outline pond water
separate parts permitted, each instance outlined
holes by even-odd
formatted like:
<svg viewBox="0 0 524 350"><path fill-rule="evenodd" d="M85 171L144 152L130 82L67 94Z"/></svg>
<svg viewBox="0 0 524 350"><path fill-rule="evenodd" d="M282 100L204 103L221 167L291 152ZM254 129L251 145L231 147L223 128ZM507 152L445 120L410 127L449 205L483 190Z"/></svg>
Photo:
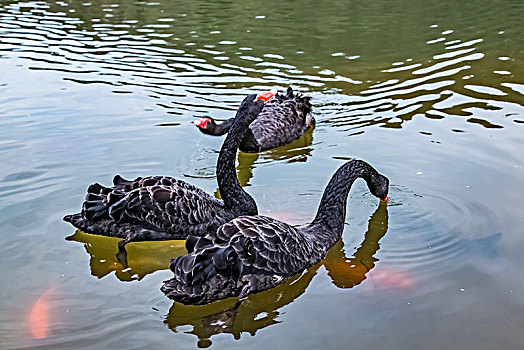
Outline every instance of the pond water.
<svg viewBox="0 0 524 350"><path fill-rule="evenodd" d="M524 2L520 1L428 1L419 4L402 1L357 2L353 1L126 1L108 0L64 1L0 1L0 349L200 348L255 349L321 348L428 349L522 349L524 317L524 156ZM133 243L128 246L128 267L116 261L117 240L78 232L61 218L80 209L87 186L95 182L110 184L113 176L172 175L216 194L215 163L223 138L202 135L191 123L204 114L227 120L246 94L274 88L282 91L289 86L311 95L317 126L291 145L258 154L238 154L238 175L243 186L256 199L260 212L298 225L312 220L323 190L333 172L348 158L361 158L371 163L391 180L390 201L386 206L370 195L363 181L356 182L350 194L345 234L322 262L277 288L251 296L236 310L232 299L194 308L171 302L158 289L172 274L167 268L171 258L185 253L183 241Z"/></svg>

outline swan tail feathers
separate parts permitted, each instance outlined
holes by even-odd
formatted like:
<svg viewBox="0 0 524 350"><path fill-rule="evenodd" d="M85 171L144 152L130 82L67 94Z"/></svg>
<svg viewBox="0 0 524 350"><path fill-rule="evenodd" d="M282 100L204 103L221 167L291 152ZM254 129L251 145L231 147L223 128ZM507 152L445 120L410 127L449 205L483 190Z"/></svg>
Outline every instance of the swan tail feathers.
<svg viewBox="0 0 524 350"><path fill-rule="evenodd" d="M210 241L204 238L197 238L193 247L188 247L195 249L187 255L178 257L171 260L170 269L174 274L174 278L180 282L189 285L194 285L201 284L210 279L214 276L219 274L231 278L237 278L242 274L244 267L239 258L237 253L232 246L227 246L223 247L209 245ZM202 247L198 246L207 242L209 242L207 246Z"/></svg>
<svg viewBox="0 0 524 350"><path fill-rule="evenodd" d="M286 98L293 99L295 95L294 95L292 87L288 87L286 93Z"/></svg>
<svg viewBox="0 0 524 350"><path fill-rule="evenodd" d="M114 176L113 181L114 186L124 185L129 184L130 184L134 181L124 179L123 177L117 174L117 175Z"/></svg>
<svg viewBox="0 0 524 350"><path fill-rule="evenodd" d="M110 190L107 188L97 183L88 186L86 197L83 204L81 213L84 218L88 220L92 220L107 217L107 206L105 203L105 199Z"/></svg>
<svg viewBox="0 0 524 350"><path fill-rule="evenodd" d="M105 187L97 183L96 183L89 186L87 192L82 208L82 217L90 221L100 219L105 219L112 218L116 220L116 218L121 218L123 214L125 194L120 191Z"/></svg>
<svg viewBox="0 0 524 350"><path fill-rule="evenodd" d="M191 304L198 305L233 296L238 295L243 283L239 280L242 273L243 267L233 248L229 246L224 247L210 246L184 256L177 257L171 261L170 269L174 272L174 277L169 280L165 281L160 290L165 293L167 297L185 304Z"/></svg>

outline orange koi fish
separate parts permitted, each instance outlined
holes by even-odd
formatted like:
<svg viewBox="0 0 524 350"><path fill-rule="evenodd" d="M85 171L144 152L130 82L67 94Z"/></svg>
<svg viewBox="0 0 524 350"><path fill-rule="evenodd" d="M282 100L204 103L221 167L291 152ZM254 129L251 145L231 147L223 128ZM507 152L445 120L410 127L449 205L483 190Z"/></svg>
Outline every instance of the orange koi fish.
<svg viewBox="0 0 524 350"><path fill-rule="evenodd" d="M29 323L32 335L36 339L42 339L47 337L49 324L49 309L50 296L54 289L54 286L52 286L46 290L35 303L30 313L29 318Z"/></svg>

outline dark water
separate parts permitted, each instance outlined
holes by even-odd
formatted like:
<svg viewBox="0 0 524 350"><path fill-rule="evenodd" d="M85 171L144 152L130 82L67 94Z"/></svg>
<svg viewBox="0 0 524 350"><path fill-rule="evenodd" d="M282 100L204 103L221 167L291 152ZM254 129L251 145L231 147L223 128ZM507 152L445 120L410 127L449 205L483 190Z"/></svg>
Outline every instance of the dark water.
<svg viewBox="0 0 524 350"><path fill-rule="evenodd" d="M524 342L524 233L524 154L524 3L520 1L428 1L419 4L401 1L204 2L198 1L0 1L0 348L98 349L109 348L192 349L196 347L274 349L302 348L355 349L522 349ZM390 204L381 206L360 181L351 190L345 235L323 261L280 287L250 297L236 310L232 299L199 308L174 304L159 291L160 283L172 275L167 267L170 258L184 253L183 241L129 244L129 266L125 268L116 261L117 240L81 233L61 220L63 215L79 211L87 186L94 182L109 184L113 176L173 175L215 193L214 165L222 140L200 134L190 122L205 114L228 119L246 94L270 88L284 89L290 85L312 96L317 127L294 144L256 155L239 154L238 172L242 183L257 201L260 211L295 224L311 221L328 178L346 159L357 157L366 160L391 179Z"/></svg>

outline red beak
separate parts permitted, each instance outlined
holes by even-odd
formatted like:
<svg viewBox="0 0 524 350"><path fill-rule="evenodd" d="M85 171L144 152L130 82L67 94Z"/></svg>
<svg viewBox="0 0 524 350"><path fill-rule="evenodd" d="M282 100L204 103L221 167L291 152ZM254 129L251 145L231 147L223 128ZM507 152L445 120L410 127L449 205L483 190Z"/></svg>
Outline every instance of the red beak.
<svg viewBox="0 0 524 350"><path fill-rule="evenodd" d="M266 102L274 96L276 95L276 90L274 89L269 91L258 93L254 101L261 99L259 100Z"/></svg>
<svg viewBox="0 0 524 350"><path fill-rule="evenodd" d="M384 199L383 197L382 200L387 201L389 201L389 197L387 195Z"/></svg>
<svg viewBox="0 0 524 350"><path fill-rule="evenodd" d="M194 124L198 127L204 129L209 121L210 121L210 119L206 117L204 117L199 120L194 121Z"/></svg>

